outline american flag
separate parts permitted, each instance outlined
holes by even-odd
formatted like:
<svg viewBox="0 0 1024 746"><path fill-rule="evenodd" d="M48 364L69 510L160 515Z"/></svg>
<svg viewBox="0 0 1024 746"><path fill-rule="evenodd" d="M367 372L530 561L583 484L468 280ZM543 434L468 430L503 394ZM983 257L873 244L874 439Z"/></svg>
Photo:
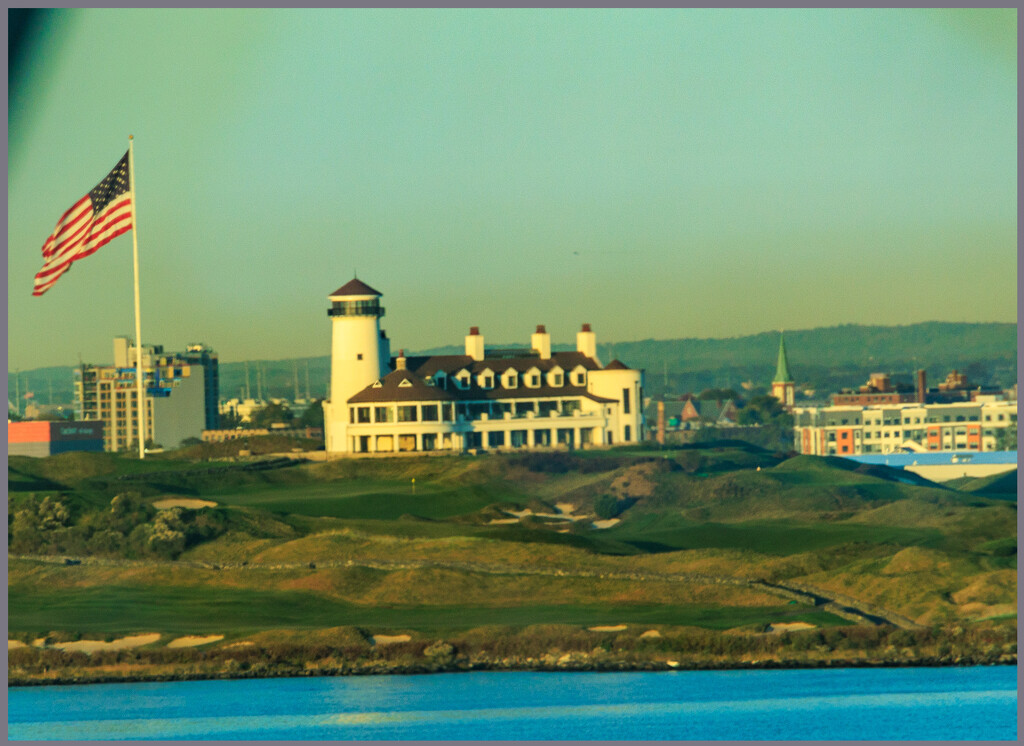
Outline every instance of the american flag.
<svg viewBox="0 0 1024 746"><path fill-rule="evenodd" d="M44 266L35 277L33 295L39 296L52 287L60 276L69 269L72 262L90 255L114 238L132 228L131 195L129 181L129 155L127 151L111 172L93 189L63 214L42 248Z"/></svg>

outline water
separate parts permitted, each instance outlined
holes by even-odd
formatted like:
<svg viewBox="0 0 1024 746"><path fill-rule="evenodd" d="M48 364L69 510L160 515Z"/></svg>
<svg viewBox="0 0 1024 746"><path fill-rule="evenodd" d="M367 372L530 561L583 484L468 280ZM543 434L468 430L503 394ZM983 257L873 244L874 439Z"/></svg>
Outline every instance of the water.
<svg viewBox="0 0 1024 746"><path fill-rule="evenodd" d="M450 674L120 684L8 688L10 740L108 739L457 740L626 740L806 740L1017 740L1017 668L1001 667L625 673L567 673L489 672Z"/></svg>

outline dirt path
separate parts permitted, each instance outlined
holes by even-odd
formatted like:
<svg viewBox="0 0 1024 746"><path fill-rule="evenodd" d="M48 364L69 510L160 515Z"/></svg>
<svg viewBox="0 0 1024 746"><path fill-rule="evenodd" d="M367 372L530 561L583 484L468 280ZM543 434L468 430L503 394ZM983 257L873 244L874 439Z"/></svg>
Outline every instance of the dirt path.
<svg viewBox="0 0 1024 746"><path fill-rule="evenodd" d="M854 622L875 625L887 624L906 629L917 629L921 626L906 617L850 597L797 582L771 582L760 579L713 575L575 571L468 562L416 561L392 562L372 560L305 563L213 563L190 561L135 560L61 556L9 555L9 559L37 561L50 564L111 566L116 567L189 567L208 570L270 570L321 569L359 567L388 571L418 569L447 569L499 575L514 575L593 578L623 580L731 585L748 587L819 608Z"/></svg>

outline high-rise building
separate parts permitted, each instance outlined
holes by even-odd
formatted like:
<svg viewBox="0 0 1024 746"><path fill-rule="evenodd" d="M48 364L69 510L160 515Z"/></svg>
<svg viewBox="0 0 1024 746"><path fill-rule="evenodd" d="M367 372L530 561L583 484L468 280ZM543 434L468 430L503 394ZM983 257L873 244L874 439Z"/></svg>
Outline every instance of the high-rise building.
<svg viewBox="0 0 1024 746"><path fill-rule="evenodd" d="M586 323L578 334L575 352L552 352L550 335L541 324L531 336L529 348L487 349L478 327L471 327L465 339L465 355L390 356L390 343L379 323L385 309L379 304L381 294L356 278L329 295L332 326L332 364L330 399L324 402L326 451L337 453L366 454L378 453L524 449L556 447L577 448L637 442L644 438L642 371L630 369L616 359L604 367L597 358L596 335Z"/></svg>
<svg viewBox="0 0 1024 746"><path fill-rule="evenodd" d="M142 346L142 363L146 407L145 418L145 441L169 448L177 447L185 438L200 438L203 430L217 428L219 385L217 353L203 345L194 343L182 353L165 353L162 345ZM75 419L104 421L104 450L114 452L132 449L138 441L136 349L129 337L114 338L114 365L84 365L75 371Z"/></svg>

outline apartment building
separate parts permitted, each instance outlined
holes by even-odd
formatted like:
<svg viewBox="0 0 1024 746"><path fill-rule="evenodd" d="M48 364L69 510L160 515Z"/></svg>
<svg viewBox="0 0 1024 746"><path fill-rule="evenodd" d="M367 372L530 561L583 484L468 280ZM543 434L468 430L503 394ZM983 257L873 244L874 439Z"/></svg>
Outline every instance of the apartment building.
<svg viewBox="0 0 1024 746"><path fill-rule="evenodd" d="M1017 401L1006 401L1002 395L977 395L974 401L924 404L910 402L863 406L847 405L824 407L794 407L794 447L799 453L817 455L839 455L884 454L906 451L926 452L969 451L986 452L1006 449L1006 437L1015 432L1017 416Z"/></svg>
<svg viewBox="0 0 1024 746"><path fill-rule="evenodd" d="M165 353L162 345L142 346L142 358L145 413L144 420L145 440L169 448L177 447L185 438L200 438L203 430L217 428L219 383L217 354L205 345L195 344L178 353ZM104 422L104 451L115 452L132 449L138 441L138 400L136 376L136 349L129 337L114 338L114 363L110 365L83 365L75 371L75 419Z"/></svg>

